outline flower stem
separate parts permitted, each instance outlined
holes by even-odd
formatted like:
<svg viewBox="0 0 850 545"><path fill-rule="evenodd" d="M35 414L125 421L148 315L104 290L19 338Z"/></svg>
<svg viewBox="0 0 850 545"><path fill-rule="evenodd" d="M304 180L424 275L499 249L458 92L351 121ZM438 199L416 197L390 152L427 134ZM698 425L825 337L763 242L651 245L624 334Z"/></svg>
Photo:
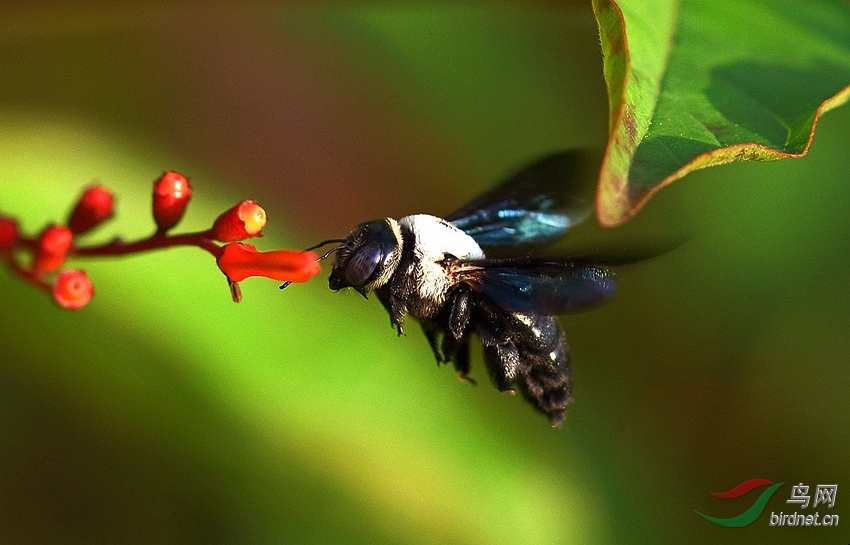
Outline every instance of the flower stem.
<svg viewBox="0 0 850 545"><path fill-rule="evenodd" d="M13 273L25 281L38 288L48 292L52 289L50 284L45 281L42 275L27 269L20 264L11 251L2 251L0 255L6 261L9 268Z"/></svg>
<svg viewBox="0 0 850 545"><path fill-rule="evenodd" d="M222 249L209 238L209 231L190 233L172 236L158 231L151 236L138 241L126 243L117 238L109 243L98 246L84 247L74 247L69 254L79 257L100 256L116 256L177 246L196 246L205 250L218 259L221 254Z"/></svg>

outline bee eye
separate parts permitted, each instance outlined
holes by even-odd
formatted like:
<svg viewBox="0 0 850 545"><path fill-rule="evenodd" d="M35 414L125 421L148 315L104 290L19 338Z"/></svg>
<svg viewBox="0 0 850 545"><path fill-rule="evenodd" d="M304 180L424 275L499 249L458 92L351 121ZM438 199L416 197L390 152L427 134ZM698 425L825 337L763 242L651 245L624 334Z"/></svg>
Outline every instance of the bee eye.
<svg viewBox="0 0 850 545"><path fill-rule="evenodd" d="M347 281L353 286L361 286L365 285L375 272L378 266L383 260L384 256L384 252L380 243L373 242L363 246L354 253L349 260L345 268L345 276Z"/></svg>

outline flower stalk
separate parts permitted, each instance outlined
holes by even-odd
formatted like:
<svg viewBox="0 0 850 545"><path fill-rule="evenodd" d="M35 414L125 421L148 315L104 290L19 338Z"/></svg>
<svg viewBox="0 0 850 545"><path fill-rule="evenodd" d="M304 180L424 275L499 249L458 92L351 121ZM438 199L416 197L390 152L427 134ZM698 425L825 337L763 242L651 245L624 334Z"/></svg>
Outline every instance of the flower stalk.
<svg viewBox="0 0 850 545"><path fill-rule="evenodd" d="M68 309L77 310L87 305L94 295L93 282L83 270L62 269L68 259L119 256L179 246L195 246L212 255L227 281L233 301L241 300L240 282L250 276L262 276L284 282L305 282L320 272L317 255L311 251L278 250L262 252L252 245L240 243L245 239L260 236L267 220L265 211L255 201L243 201L220 215L209 230L179 234L169 233L183 217L193 191L188 179L178 172L168 171L153 183L153 217L156 227L153 234L143 239L127 242L117 237L109 242L96 245L81 244L80 238L112 217L115 212L115 196L102 185L92 185L85 189L72 210L65 225L47 225L36 238L21 233L16 219L0 214L0 260L15 274L33 286L50 293L57 304Z"/></svg>

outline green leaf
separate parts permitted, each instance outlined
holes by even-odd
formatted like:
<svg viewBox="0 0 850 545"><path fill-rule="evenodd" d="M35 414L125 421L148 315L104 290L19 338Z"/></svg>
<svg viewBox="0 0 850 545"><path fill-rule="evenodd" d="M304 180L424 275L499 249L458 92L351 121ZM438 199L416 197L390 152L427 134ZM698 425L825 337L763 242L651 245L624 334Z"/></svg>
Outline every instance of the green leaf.
<svg viewBox="0 0 850 545"><path fill-rule="evenodd" d="M605 79L609 89L610 139L601 174L597 208L600 223L616 227L631 218L662 187L697 169L739 160L770 161L788 157L801 157L809 151L819 114L846 102L850 93L850 4L843 0L743 0L721 3L711 0L593 0L603 48Z"/></svg>

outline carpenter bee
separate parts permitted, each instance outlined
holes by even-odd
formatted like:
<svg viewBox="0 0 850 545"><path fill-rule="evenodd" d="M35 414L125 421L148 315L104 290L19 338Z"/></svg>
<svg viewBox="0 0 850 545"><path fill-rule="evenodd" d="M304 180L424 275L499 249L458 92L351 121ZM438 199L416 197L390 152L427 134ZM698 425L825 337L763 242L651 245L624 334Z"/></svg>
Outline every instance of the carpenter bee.
<svg viewBox="0 0 850 545"><path fill-rule="evenodd" d="M530 252L560 238L567 230L591 215L593 200L585 189L599 165L584 152L571 151L550 155L523 168L500 185L444 218L423 214L373 220L358 225L346 238L324 242L341 244L326 254L335 253L328 286L335 291L350 287L365 296L373 291L386 309L399 335L404 333L404 317L409 314L419 321L439 364L452 362L460 378L467 378L470 368L469 345L474 334L482 341L487 369L498 390L511 392L515 388L556 426L560 425L571 397L570 358L565 333L554 316L582 310L614 295L615 273L584 257L539 257Z"/></svg>

